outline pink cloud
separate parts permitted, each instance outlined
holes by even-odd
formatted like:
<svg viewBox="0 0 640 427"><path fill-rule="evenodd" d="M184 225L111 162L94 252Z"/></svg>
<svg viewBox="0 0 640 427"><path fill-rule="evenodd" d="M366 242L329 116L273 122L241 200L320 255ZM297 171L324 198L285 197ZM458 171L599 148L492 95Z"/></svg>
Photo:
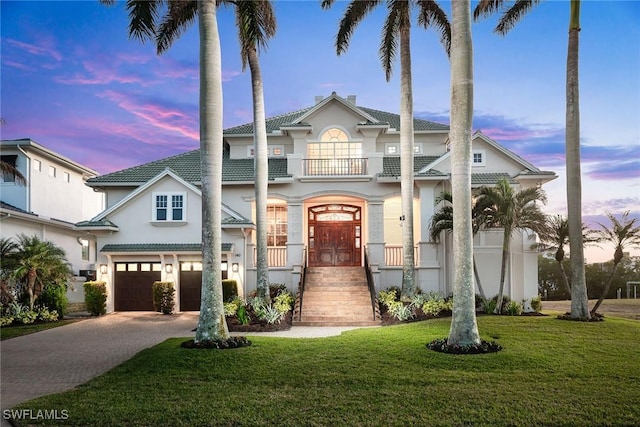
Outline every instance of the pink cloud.
<svg viewBox="0 0 640 427"><path fill-rule="evenodd" d="M228 82L232 80L234 78L242 74L242 72L238 71L227 71L223 70L222 73L222 81L224 82Z"/></svg>
<svg viewBox="0 0 640 427"><path fill-rule="evenodd" d="M31 44L12 39L6 39L9 44L22 50L33 55L40 56L51 57L58 61L62 61L62 56L56 49L38 46Z"/></svg>
<svg viewBox="0 0 640 427"><path fill-rule="evenodd" d="M34 68L18 62L7 60L3 60L5 61L2 61L4 65L15 68L27 71L34 71Z"/></svg>

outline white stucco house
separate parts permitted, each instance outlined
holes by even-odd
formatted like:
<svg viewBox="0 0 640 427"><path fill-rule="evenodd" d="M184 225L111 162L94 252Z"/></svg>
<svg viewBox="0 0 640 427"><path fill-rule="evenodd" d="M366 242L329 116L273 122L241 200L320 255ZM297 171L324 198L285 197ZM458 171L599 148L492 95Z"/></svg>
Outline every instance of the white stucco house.
<svg viewBox="0 0 640 427"><path fill-rule="evenodd" d="M26 185L17 184L13 175L0 176L0 238L12 238L20 234L34 235L43 240L48 240L65 250L75 276L68 294L70 302L80 303L85 300L81 285L85 278L94 276L97 255L96 238L86 231L75 228L75 223L97 214L105 209L104 194L93 190L85 184L88 179L98 176L98 172L59 154L30 139L2 140L0 144L0 155L2 160L16 167L28 181Z"/></svg>
<svg viewBox="0 0 640 427"><path fill-rule="evenodd" d="M267 119L269 158L268 219L268 250L270 283L283 283L295 293L305 266L365 266L365 257L377 290L401 284L402 262L399 137L399 115L356 105L356 96L341 97L334 93L327 97L316 97L314 104L306 108ZM86 185L106 194L106 209L98 215L78 223L77 227L96 236L98 252L98 278L107 281L109 290L108 310L151 310L150 287L153 280L170 280L176 284L179 310L199 310L201 268L201 206L199 150L189 152L87 180ZM452 258L450 241L446 238L437 244L429 239L429 221L435 210L434 201L441 192L450 189L451 162L448 147L449 126L415 118L415 197L414 204L416 255L415 275L418 286L424 291L438 291L447 296L452 290ZM255 218L253 124L246 124L224 130L223 176L222 199L224 204L222 230L223 276L238 279L244 296L255 288ZM541 185L556 178L556 173L541 170L478 131L473 138L473 186L492 185L504 177L517 189ZM536 237L531 233L514 234L505 293L517 300L537 296L537 253L530 248ZM501 257L501 231L486 231L476 235L475 252L485 293L489 296L497 294Z"/></svg>

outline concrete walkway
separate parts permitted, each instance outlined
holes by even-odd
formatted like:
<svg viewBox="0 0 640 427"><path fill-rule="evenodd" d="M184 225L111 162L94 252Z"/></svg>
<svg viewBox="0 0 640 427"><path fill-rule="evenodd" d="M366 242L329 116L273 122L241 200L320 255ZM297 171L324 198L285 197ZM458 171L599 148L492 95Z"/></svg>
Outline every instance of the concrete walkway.
<svg viewBox="0 0 640 427"><path fill-rule="evenodd" d="M67 325L0 342L1 371L1 410L10 408L22 402L45 395L69 390L109 370L127 360L140 351L172 337L191 337L198 321L198 312L181 313L167 316L158 313L142 312L120 312L96 318L90 318ZM306 338L333 336L356 327L293 327L288 331L283 331L244 335L255 335ZM6 425L2 418L2 426Z"/></svg>

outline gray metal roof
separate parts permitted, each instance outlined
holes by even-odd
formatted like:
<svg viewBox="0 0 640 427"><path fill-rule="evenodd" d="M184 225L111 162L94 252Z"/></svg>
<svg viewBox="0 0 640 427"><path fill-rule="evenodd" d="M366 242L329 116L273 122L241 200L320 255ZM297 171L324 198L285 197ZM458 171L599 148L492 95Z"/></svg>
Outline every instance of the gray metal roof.
<svg viewBox="0 0 640 427"><path fill-rule="evenodd" d="M202 243L140 243L138 244L107 244L102 247L101 252L106 253L133 253L140 252L144 253L155 252L167 252L171 253L184 252L202 252ZM222 252L230 252L233 247L233 243L221 243Z"/></svg>

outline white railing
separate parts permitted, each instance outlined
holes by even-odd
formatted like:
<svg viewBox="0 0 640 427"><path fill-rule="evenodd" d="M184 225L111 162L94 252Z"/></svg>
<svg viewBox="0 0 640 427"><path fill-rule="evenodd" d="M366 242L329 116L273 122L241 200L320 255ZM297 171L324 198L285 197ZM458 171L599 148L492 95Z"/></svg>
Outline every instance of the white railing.
<svg viewBox="0 0 640 427"><path fill-rule="evenodd" d="M335 159L303 159L304 174L307 176L340 176L363 175L367 174L367 158L337 158Z"/></svg>
<svg viewBox="0 0 640 427"><path fill-rule="evenodd" d="M287 247L267 247L267 263L268 267L285 267L287 264ZM254 248L254 265L257 265L257 248Z"/></svg>
<svg viewBox="0 0 640 427"><path fill-rule="evenodd" d="M403 249L402 245L385 245L384 252L385 262L386 266L403 266ZM414 261L415 265L418 265L419 258L418 247L417 245L414 249Z"/></svg>

